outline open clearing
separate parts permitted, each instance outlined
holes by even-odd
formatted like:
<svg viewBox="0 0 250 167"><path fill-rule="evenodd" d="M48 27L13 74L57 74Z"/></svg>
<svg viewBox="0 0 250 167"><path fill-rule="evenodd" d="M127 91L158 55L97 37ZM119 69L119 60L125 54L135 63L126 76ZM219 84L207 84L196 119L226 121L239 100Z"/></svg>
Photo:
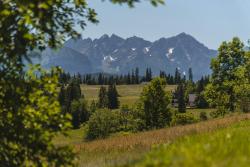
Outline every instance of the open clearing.
<svg viewBox="0 0 250 167"><path fill-rule="evenodd" d="M142 85L118 85L116 86L120 97L119 98L121 105L131 105L133 104L138 100L141 93L145 85L141 84ZM97 100L100 87L100 85L81 85L81 89L87 101L88 100L90 102L93 100ZM167 85L165 89L167 91L173 91L176 87L177 86L171 85Z"/></svg>
<svg viewBox="0 0 250 167"><path fill-rule="evenodd" d="M84 141L84 128L77 130L73 130L69 132L69 137L58 136L55 140L55 143L59 145L72 145L79 154L79 166L84 167L91 167L114 166L120 166L126 164L133 164L133 162L140 160L147 153L151 150L153 146L157 145L162 144L173 142L179 139L184 136L192 136L198 134L206 134L232 125L241 121L248 120L250 119L250 114L237 114L218 119L211 120L194 124L184 126L180 126L145 132L142 132L134 134L122 134L113 136L107 139L99 140L88 142ZM250 132L250 125L248 129Z"/></svg>

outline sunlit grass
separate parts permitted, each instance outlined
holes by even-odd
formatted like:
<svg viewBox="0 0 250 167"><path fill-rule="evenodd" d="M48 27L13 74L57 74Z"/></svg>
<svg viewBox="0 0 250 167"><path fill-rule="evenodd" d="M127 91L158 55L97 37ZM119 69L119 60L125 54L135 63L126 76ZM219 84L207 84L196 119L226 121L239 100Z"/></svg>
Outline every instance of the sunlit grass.
<svg viewBox="0 0 250 167"><path fill-rule="evenodd" d="M204 134L206 137L208 132L208 134L219 129L227 127L238 122L246 119L250 119L250 114L242 114L240 115L235 115L223 118L211 120L190 125L167 128L145 132L143 132L132 134L124 134L122 133L114 135L106 139L100 140L91 141L91 142L84 141L85 128L84 127L78 130L69 131L69 137L58 136L55 140L56 144L70 145L74 147L79 156L79 166L84 167L91 167L114 166L118 166L126 164L133 164L133 162L139 160L148 152L153 148L151 147L161 144L170 143L180 139L184 136L199 134Z"/></svg>
<svg viewBox="0 0 250 167"><path fill-rule="evenodd" d="M250 121L244 121L233 125L225 129L223 129L213 132L203 134L187 136L171 143L159 146L153 151L144 158L139 164L131 164L127 166L145 167L143 166L158 167L169 167L167 166L176 167L192 167L196 166L203 167L248 167L250 163L250 157L249 159L250 151Z"/></svg>

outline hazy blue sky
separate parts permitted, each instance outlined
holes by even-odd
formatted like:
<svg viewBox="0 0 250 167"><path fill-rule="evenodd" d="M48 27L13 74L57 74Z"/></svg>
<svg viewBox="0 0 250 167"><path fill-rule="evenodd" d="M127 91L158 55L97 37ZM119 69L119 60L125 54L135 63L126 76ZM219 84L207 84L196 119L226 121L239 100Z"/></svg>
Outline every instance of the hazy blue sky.
<svg viewBox="0 0 250 167"><path fill-rule="evenodd" d="M103 2L100 0L88 0L92 8L95 8L99 15L98 17L100 21L99 25L91 25L90 23L83 33L83 37L97 38L104 34L110 34L114 33L122 37L138 36L148 40L153 41L161 37L169 37L184 32L192 35L210 48L217 48L222 41L231 39L232 37L237 36L246 42L250 37L250 0L166 0L166 5L157 7L158 8L153 7L147 2L140 3L136 5L136 8L130 9L125 5L122 6L118 5L113 5L109 2L107 0Z"/></svg>

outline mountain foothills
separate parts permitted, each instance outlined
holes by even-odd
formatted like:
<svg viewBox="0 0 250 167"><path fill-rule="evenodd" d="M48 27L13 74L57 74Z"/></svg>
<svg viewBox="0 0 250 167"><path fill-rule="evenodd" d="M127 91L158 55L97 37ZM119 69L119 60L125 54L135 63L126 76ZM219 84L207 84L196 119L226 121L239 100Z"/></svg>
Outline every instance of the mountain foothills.
<svg viewBox="0 0 250 167"><path fill-rule="evenodd" d="M193 70L194 78L197 79L203 75L210 74L210 62L211 58L216 57L217 51L209 49L190 35L182 33L176 36L168 38L162 38L154 42L151 42L135 36L125 39L113 34L112 36L104 35L98 39L93 40L89 38L85 39L70 39L66 41L62 48L56 51L48 48L39 55L43 55L38 59L37 58L33 59L36 63L41 63L42 66L46 68L57 65L62 67L66 72L73 73L94 73L101 72L117 74L126 74L131 70L137 67L140 69L140 74L144 74L147 67L152 68L153 74L158 75L160 70L173 74L177 67L183 74L187 73L190 66Z"/></svg>

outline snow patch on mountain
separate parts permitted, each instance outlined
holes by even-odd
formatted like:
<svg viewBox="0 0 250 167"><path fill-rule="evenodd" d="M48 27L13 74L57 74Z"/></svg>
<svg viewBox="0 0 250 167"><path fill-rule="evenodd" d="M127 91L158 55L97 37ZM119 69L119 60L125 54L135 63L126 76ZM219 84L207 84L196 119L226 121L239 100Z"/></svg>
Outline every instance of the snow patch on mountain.
<svg viewBox="0 0 250 167"><path fill-rule="evenodd" d="M104 61L111 61L111 62L116 60L116 58L114 58L111 56L105 56L104 59Z"/></svg>
<svg viewBox="0 0 250 167"><path fill-rule="evenodd" d="M145 47L143 50L143 51L145 54L149 52L150 51L150 47Z"/></svg>
<svg viewBox="0 0 250 167"><path fill-rule="evenodd" d="M170 58L173 54L173 52L175 48L169 48L167 53L166 54L167 58L170 59Z"/></svg>

